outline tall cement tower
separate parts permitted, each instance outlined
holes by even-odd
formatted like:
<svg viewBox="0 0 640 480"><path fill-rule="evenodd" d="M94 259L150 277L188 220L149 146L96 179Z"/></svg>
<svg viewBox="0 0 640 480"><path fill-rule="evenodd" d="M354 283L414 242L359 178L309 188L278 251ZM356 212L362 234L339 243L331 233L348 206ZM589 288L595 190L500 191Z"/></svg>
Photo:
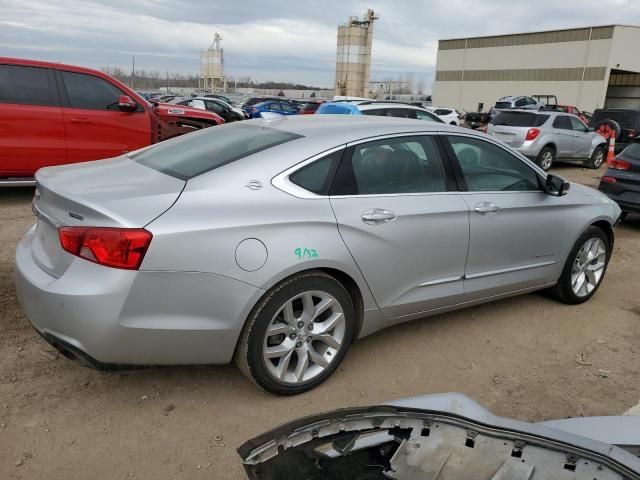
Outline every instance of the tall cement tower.
<svg viewBox="0 0 640 480"><path fill-rule="evenodd" d="M226 89L226 78L224 74L224 63L223 50L220 46L220 42L223 37L216 32L213 41L208 50L201 51L201 72L199 80L199 90L207 92L217 89Z"/></svg>
<svg viewBox="0 0 640 480"><path fill-rule="evenodd" d="M375 16L374 11L369 9L362 21L355 17L350 17L348 22L338 26L337 39L337 51L336 74L335 95L362 97L368 97L369 93L370 70L373 30L373 22L379 18Z"/></svg>

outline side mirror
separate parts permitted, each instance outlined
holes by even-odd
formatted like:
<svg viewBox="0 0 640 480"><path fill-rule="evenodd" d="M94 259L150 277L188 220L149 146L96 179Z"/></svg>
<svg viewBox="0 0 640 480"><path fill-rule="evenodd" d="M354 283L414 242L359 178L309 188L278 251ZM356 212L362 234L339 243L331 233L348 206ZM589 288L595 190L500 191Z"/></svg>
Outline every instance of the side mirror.
<svg viewBox="0 0 640 480"><path fill-rule="evenodd" d="M595 130L595 128L590 126L588 126L587 129L588 132L594 132Z"/></svg>
<svg viewBox="0 0 640 480"><path fill-rule="evenodd" d="M550 195L555 196L561 196L566 195L570 188L570 184L564 179L558 176L551 174L549 174L546 179L545 186L545 192Z"/></svg>
<svg viewBox="0 0 640 480"><path fill-rule="evenodd" d="M131 112L135 111L137 108L137 104L132 98L127 95L120 95L118 98L118 108L120 111Z"/></svg>

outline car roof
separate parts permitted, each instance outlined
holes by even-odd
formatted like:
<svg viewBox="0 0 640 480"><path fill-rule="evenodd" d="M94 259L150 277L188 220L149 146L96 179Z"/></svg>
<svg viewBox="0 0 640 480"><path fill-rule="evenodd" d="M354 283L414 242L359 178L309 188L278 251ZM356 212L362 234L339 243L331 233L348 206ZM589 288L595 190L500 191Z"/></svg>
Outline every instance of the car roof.
<svg viewBox="0 0 640 480"><path fill-rule="evenodd" d="M411 119L376 116L329 114L306 116L305 115L284 117L276 121L252 120L242 123L260 123L264 126L290 132L309 138L331 136L346 142L359 138L365 138L371 136L399 133L448 131L469 134L475 134L472 130L452 126L440 123Z"/></svg>

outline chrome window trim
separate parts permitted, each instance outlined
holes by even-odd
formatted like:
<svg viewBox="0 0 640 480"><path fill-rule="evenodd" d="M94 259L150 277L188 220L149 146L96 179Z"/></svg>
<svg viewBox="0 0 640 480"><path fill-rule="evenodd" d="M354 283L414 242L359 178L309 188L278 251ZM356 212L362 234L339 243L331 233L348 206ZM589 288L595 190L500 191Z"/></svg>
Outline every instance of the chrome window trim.
<svg viewBox="0 0 640 480"><path fill-rule="evenodd" d="M332 198L336 199L351 198L367 198L434 195L460 195L497 194L545 193L544 190L510 191L458 191L376 194L352 195L319 195L309 191L295 184L288 179L291 174L311 163L337 151L361 144L391 138L417 136L430 136L437 135L466 137L490 143L500 148L523 162L529 168L542 177L542 181L546 180L547 173L522 154L505 146L498 141L487 135L486 138L477 134L455 131L451 132L435 130L431 131L419 130L421 131L386 134L359 139L331 148L304 160L290 167L272 178L271 183L275 188L300 199L321 199Z"/></svg>
<svg viewBox="0 0 640 480"><path fill-rule="evenodd" d="M271 183L274 187L286 193L298 198L305 199L319 199L328 198L328 195L319 195L305 189L295 184L289 180L289 176L304 167L331 154L346 148L348 144L342 144L342 145L329 149L306 159L290 167L272 178Z"/></svg>

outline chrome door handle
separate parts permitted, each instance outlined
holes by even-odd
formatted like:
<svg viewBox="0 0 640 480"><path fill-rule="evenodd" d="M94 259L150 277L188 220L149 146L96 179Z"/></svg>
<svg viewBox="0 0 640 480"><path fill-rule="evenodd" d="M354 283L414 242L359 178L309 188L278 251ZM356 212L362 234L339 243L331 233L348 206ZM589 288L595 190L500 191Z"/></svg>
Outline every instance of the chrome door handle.
<svg viewBox="0 0 640 480"><path fill-rule="evenodd" d="M478 204L477 204L475 208L474 209L475 212L482 215L487 214L491 214L496 213L501 209L498 206L490 202L482 202Z"/></svg>
<svg viewBox="0 0 640 480"><path fill-rule="evenodd" d="M363 212L361 217L363 222L370 225L390 222L396 218L396 214L386 209L381 209L375 208Z"/></svg>

